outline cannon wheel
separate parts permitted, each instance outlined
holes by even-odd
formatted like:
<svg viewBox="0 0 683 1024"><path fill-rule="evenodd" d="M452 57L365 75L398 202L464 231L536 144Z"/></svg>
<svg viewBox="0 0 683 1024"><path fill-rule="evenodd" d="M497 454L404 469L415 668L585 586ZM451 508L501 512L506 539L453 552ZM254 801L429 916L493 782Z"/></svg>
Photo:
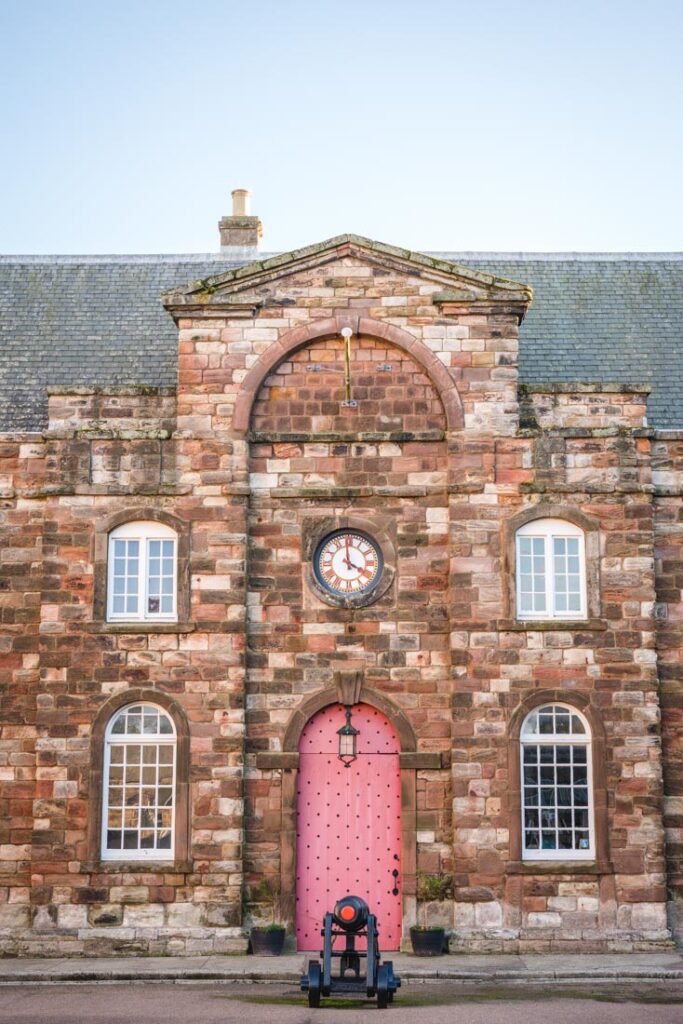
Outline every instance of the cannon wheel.
<svg viewBox="0 0 683 1024"><path fill-rule="evenodd" d="M383 1009L387 1007L391 997L390 984L390 970L387 964L383 964L379 967L377 979L377 1003L378 1009Z"/></svg>
<svg viewBox="0 0 683 1024"><path fill-rule="evenodd" d="M386 965L388 972L388 999L389 1003L393 1003L396 987L396 983L393 968L393 961L387 961Z"/></svg>
<svg viewBox="0 0 683 1024"><path fill-rule="evenodd" d="M320 1006L321 992L321 973L320 964L314 961L310 961L308 972L308 1005L312 1008L316 1008Z"/></svg>

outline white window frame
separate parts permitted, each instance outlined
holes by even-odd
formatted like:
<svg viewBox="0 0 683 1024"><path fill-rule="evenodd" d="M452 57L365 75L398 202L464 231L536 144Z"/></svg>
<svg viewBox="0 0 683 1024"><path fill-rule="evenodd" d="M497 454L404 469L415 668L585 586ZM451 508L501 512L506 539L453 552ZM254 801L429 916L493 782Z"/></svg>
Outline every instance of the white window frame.
<svg viewBox="0 0 683 1024"><path fill-rule="evenodd" d="M534 621L553 620L585 620L587 616L586 555L585 533L581 528L569 521L557 518L544 518L531 521L518 529L515 536L516 613L517 619ZM553 544L554 539L578 538L579 544L580 610L558 611L555 606L556 595ZM544 580L546 600L546 611L522 611L522 583L520 543L522 538L542 539L544 544Z"/></svg>
<svg viewBox="0 0 683 1024"><path fill-rule="evenodd" d="M173 861L175 857L175 838L177 791L177 734L172 718L165 709L148 701L141 701L119 708L112 716L105 731L104 750L100 855L102 861ZM111 755L111 747L115 746L145 745L168 746L173 748L172 764L171 843L169 849L107 849ZM131 708L137 706L153 708L171 724L172 733L140 734L123 733L114 735L112 731L117 720Z"/></svg>
<svg viewBox="0 0 683 1024"><path fill-rule="evenodd" d="M590 726L586 719L574 706L555 701L551 701L534 709L525 717L520 734L519 744L520 766L521 843L522 861L594 861L596 857L596 845L594 807L592 749L592 735ZM586 750L588 803L587 802L589 848L584 850L568 849L526 849L525 810L535 810L532 804L527 808L525 801L524 752L526 746L584 746ZM525 732L530 721L542 708L551 706L565 709L581 721L585 730L584 734L569 734L559 733L545 734ZM571 810L575 807L572 801Z"/></svg>
<svg viewBox="0 0 683 1024"><path fill-rule="evenodd" d="M138 520L125 523L110 532L108 540L107 575L107 622L177 622L178 558L178 534L170 527L154 521ZM114 597L114 545L116 540L137 540L140 545L137 597L139 612L115 612L113 607ZM149 573L149 545L151 541L173 541L173 612L147 612L148 605Z"/></svg>

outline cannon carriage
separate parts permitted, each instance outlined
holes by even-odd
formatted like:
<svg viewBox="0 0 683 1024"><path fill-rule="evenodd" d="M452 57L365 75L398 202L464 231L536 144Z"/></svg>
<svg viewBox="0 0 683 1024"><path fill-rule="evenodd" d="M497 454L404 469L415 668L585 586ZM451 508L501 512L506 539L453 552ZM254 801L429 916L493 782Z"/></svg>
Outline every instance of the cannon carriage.
<svg viewBox="0 0 683 1024"><path fill-rule="evenodd" d="M325 914L322 928L323 946L320 956L321 962L310 959L307 973L303 975L300 982L302 991L307 993L309 1007L319 1007L321 998L344 993L364 993L367 999L377 998L377 1008L384 1009L392 1000L402 981L394 974L392 961L381 962L376 916L370 913L367 903L358 896L347 896L337 902L333 911ZM366 950L356 949L356 941L362 938L366 939ZM334 949L335 939L344 938L344 949ZM336 959L340 962L337 975L333 974L333 963ZM365 974L361 974L361 963L365 960Z"/></svg>

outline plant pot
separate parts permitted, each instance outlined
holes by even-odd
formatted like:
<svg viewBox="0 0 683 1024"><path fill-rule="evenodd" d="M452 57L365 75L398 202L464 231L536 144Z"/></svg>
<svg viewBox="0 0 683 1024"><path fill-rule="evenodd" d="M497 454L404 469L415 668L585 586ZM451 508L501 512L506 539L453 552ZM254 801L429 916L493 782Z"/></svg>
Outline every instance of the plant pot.
<svg viewBox="0 0 683 1024"><path fill-rule="evenodd" d="M251 929L250 936L251 951L254 955L267 956L277 956L281 955L284 944L286 931L285 927L271 928L260 928L256 927Z"/></svg>
<svg viewBox="0 0 683 1024"><path fill-rule="evenodd" d="M410 928L410 936L414 955L420 956L438 956L443 954L445 943L445 929L441 928L429 928L425 929L415 928Z"/></svg>

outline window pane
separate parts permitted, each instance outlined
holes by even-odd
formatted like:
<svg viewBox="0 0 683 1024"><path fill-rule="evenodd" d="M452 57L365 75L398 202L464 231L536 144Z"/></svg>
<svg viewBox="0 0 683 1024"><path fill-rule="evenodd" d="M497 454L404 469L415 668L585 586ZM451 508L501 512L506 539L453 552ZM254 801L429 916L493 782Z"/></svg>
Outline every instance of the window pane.
<svg viewBox="0 0 683 1024"><path fill-rule="evenodd" d="M541 743L523 742L522 747L523 785L523 825L524 851L558 851L558 857L563 850L571 857L571 851L585 851L590 849L588 798L587 749L586 743L557 743L549 739ZM554 736L573 733L573 722L577 717L568 709L559 705L545 705L529 715L523 725L523 736L532 735L535 729L538 735Z"/></svg>
<svg viewBox="0 0 683 1024"><path fill-rule="evenodd" d="M113 779L105 780L107 799L107 831L104 849L133 852L137 851L172 850L175 745L173 741L140 743L134 740L143 734L150 737L158 736L162 729L166 736L172 735L172 724L166 713L150 705L135 705L120 711L112 725L123 738L109 748L110 775L115 772L122 785L113 785ZM120 763L111 765L113 756L118 757Z"/></svg>
<svg viewBox="0 0 683 1024"><path fill-rule="evenodd" d="M139 578L139 541L122 538L114 541L110 550L113 555L110 580L111 595L110 600L111 615L137 614L138 610Z"/></svg>
<svg viewBox="0 0 683 1024"><path fill-rule="evenodd" d="M142 723L142 716L139 714L129 713L127 717L126 728L126 732L129 734L139 735L141 733ZM132 748L129 748L129 753Z"/></svg>
<svg viewBox="0 0 683 1024"><path fill-rule="evenodd" d="M147 615L172 615L174 611L175 587L175 568L174 563L175 541L171 540L150 540L148 549L147 586L148 595L147 610Z"/></svg>
<svg viewBox="0 0 683 1024"><path fill-rule="evenodd" d="M143 730L145 734L156 734L158 731L158 715L146 713L143 722Z"/></svg>
<svg viewBox="0 0 683 1024"><path fill-rule="evenodd" d="M566 614L572 611L580 613L581 609L581 589L579 547L579 539L574 537L562 538L554 537L553 542L553 570L554 574L553 587L555 598L555 611L559 614Z"/></svg>
<svg viewBox="0 0 683 1024"><path fill-rule="evenodd" d="M519 612L527 614L544 613L546 608L545 563L545 541L543 537L533 538L523 536L518 538L518 545L517 549L518 559L517 570L518 576Z"/></svg>

